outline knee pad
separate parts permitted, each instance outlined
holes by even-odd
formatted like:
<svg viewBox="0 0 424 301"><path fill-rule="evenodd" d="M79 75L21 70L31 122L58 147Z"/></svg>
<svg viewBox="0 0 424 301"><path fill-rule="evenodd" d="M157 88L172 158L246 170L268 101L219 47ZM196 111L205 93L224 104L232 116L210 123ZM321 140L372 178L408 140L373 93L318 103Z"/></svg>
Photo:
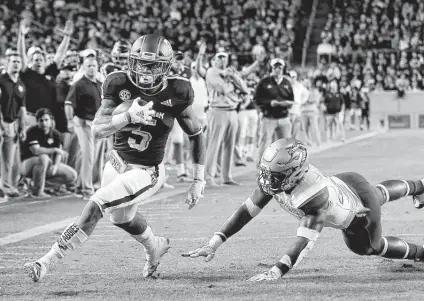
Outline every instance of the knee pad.
<svg viewBox="0 0 424 301"><path fill-rule="evenodd" d="M133 220L136 214L138 205L134 204L135 205L127 206L129 207L118 208L112 211L109 218L112 223L116 225L129 223Z"/></svg>

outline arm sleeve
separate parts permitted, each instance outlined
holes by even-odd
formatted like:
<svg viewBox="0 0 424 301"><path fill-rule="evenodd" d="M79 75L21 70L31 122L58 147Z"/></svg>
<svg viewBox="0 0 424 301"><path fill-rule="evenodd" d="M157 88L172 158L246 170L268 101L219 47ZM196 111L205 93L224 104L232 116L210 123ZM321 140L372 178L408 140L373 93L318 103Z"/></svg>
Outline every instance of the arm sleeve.
<svg viewBox="0 0 424 301"><path fill-rule="evenodd" d="M108 99L113 101L118 105L122 103L122 101L119 97L118 86L119 86L125 83L126 79L124 74L116 73L110 73L106 78L102 85L101 91L102 97L102 99Z"/></svg>
<svg viewBox="0 0 424 301"><path fill-rule="evenodd" d="M28 147L39 144L38 138L36 134L35 128L33 127L27 131L27 135L25 143L29 146Z"/></svg>
<svg viewBox="0 0 424 301"><path fill-rule="evenodd" d="M193 103L194 99L194 92L189 81L181 80L181 82L177 82L175 86L176 96L181 102L175 106L174 107L173 111L176 118L180 117L181 114L186 111L186 109L190 107Z"/></svg>
<svg viewBox="0 0 424 301"><path fill-rule="evenodd" d="M52 147L56 147L58 148L62 145L62 141L60 133L57 130L53 130L53 136L54 144L53 142Z"/></svg>

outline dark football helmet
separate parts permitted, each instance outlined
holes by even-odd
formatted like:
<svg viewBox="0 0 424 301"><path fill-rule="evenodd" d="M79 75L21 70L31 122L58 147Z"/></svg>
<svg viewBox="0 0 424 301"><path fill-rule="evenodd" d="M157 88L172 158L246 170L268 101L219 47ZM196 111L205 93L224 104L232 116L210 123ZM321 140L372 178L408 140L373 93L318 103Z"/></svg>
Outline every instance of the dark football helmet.
<svg viewBox="0 0 424 301"><path fill-rule="evenodd" d="M281 192L288 191L295 187L305 176L309 169L309 160L306 146L300 141L293 138L287 139L280 139L271 144L264 152L261 159L259 170L258 185L263 192L269 195L273 195Z"/></svg>
<svg viewBox="0 0 424 301"><path fill-rule="evenodd" d="M114 45L112 49L111 54L112 62L116 65L122 69L122 68L126 68L128 64L128 58L131 47L131 44L127 41L121 40L123 41L117 41Z"/></svg>
<svg viewBox="0 0 424 301"><path fill-rule="evenodd" d="M165 82L170 70L172 64L174 60L174 52L169 42L164 37L154 34L147 34L136 40L132 46L129 54L128 67L129 76L134 85L146 91L160 87Z"/></svg>

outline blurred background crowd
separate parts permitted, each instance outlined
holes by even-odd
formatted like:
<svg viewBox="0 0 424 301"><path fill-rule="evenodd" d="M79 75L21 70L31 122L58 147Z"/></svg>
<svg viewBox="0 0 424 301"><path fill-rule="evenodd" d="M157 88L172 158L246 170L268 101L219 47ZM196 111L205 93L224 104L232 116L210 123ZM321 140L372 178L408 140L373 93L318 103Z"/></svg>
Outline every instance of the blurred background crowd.
<svg viewBox="0 0 424 301"><path fill-rule="evenodd" d="M245 84L234 84L238 99L234 109L239 119L233 141L222 140L221 156L208 154L215 168L209 169L209 185L218 185L214 179L222 176L224 184L237 185L226 165L244 166L249 161L257 161L264 136L274 139L282 136L294 136L312 146L319 147L332 140L345 140L345 130L370 130L370 102L368 94L374 90L397 90L400 97L409 91L424 89L424 59L423 55L424 3L418 0L322 0L197 0L127 0L123 1L67 0L46 1L6 0L0 4L0 81L2 121L2 163L1 176L6 196L17 197L30 193L34 197L47 197L58 194L74 193L88 198L98 186L101 176L101 169L111 144L111 140L95 141L89 135L78 132L78 127L89 126L96 108L96 96L91 100L80 100L76 95L81 79L88 78L99 86L110 71L125 69L125 49L120 53L116 51L146 33L157 33L167 38L179 55L172 69L172 73L189 78L201 107L199 116L205 119L206 132L215 127L210 116L213 109L206 73L201 71L215 66L217 60L224 56L222 71L238 74ZM283 84L290 86L293 96L289 103L271 105L275 111L281 105L288 110L271 117L261 104L263 92L258 93L258 85L271 76L280 85L279 73L280 68L284 74ZM167 150L166 163L172 168L176 168L178 181L188 181L187 158L187 140L171 137ZM53 131L61 137L61 144L47 143L52 150L36 151L27 137L32 127L38 127L48 134ZM290 131L270 129L267 118L288 120ZM23 164L29 157L44 155L50 158L33 165ZM60 154L60 161L74 171L58 169L58 163L51 159L52 154ZM46 179L45 183L34 183L40 172ZM90 108L78 108L83 101L92 102ZM59 176L58 185L48 181ZM54 141L40 134L39 140ZM4 93L8 89L19 93ZM87 184L87 169L91 176Z"/></svg>

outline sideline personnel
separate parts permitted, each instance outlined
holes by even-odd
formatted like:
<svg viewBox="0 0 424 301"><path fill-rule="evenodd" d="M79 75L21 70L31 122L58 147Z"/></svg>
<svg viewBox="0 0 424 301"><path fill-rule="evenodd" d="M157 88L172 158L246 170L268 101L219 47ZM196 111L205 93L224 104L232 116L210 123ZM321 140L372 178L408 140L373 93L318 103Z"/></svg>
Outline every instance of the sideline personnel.
<svg viewBox="0 0 424 301"><path fill-rule="evenodd" d="M294 102L294 97L290 79L286 78L284 75L285 63L283 59L275 58L270 61L271 71L271 76L268 76L262 79L257 86L255 98L257 106L258 106L262 116L261 127L261 137L259 142L258 161L259 162L266 147L271 144L275 133L278 139L291 137L291 124L289 116L289 110Z"/></svg>

